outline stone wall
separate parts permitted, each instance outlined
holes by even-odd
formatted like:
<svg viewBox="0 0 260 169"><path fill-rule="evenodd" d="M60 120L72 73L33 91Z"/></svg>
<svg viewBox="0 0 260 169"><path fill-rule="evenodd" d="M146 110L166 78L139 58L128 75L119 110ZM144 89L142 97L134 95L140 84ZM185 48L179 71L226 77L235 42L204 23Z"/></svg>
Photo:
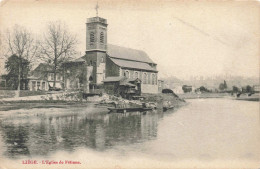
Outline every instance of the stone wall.
<svg viewBox="0 0 260 169"><path fill-rule="evenodd" d="M97 84L101 84L105 76L106 72L106 54L105 52L97 51L88 51L90 52L86 52L85 58L88 66L93 66L93 83Z"/></svg>
<svg viewBox="0 0 260 169"><path fill-rule="evenodd" d="M107 58L106 63L106 77L116 76L120 76L120 67L115 64L115 63L110 60L112 59Z"/></svg>

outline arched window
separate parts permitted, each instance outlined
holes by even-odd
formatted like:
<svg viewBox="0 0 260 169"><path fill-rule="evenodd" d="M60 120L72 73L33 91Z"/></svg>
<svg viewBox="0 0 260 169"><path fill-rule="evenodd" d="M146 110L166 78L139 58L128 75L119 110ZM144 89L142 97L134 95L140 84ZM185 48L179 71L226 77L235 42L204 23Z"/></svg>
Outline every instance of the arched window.
<svg viewBox="0 0 260 169"><path fill-rule="evenodd" d="M104 57L101 57L101 63L105 62L104 61Z"/></svg>
<svg viewBox="0 0 260 169"><path fill-rule="evenodd" d="M104 43L104 33L102 31L100 34L100 43Z"/></svg>
<svg viewBox="0 0 260 169"><path fill-rule="evenodd" d="M146 84L148 80L148 78L147 73L144 73L143 76L143 84Z"/></svg>
<svg viewBox="0 0 260 169"><path fill-rule="evenodd" d="M95 36L94 32L90 32L90 42L95 42Z"/></svg>
<svg viewBox="0 0 260 169"><path fill-rule="evenodd" d="M126 69L125 73L125 77L129 78L130 76L129 70L128 72Z"/></svg>
<svg viewBox="0 0 260 169"><path fill-rule="evenodd" d="M138 72L135 72L135 76L133 77L138 78L139 76Z"/></svg>
<svg viewBox="0 0 260 169"><path fill-rule="evenodd" d="M155 74L152 74L152 85L153 85L157 84L155 82Z"/></svg>

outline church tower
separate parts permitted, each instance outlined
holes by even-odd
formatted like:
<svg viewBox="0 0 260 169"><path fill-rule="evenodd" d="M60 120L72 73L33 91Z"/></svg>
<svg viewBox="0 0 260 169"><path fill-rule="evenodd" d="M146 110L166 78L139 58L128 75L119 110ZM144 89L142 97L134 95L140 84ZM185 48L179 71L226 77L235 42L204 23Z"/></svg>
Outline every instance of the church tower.
<svg viewBox="0 0 260 169"><path fill-rule="evenodd" d="M96 17L89 18L87 19L86 28L86 58L88 65L88 69L92 69L91 74L87 75L90 77L87 77L89 81L90 85L89 84L90 90L95 88L101 84L102 84L105 77L106 54L107 46L107 24L108 26L106 19L102 18L98 16L98 5L97 3L96 9L97 13Z"/></svg>
<svg viewBox="0 0 260 169"><path fill-rule="evenodd" d="M88 18L87 21L86 26L87 24L86 39L86 52L91 51L101 51L106 52L107 46L107 23L106 19L102 18L97 16L97 17Z"/></svg>

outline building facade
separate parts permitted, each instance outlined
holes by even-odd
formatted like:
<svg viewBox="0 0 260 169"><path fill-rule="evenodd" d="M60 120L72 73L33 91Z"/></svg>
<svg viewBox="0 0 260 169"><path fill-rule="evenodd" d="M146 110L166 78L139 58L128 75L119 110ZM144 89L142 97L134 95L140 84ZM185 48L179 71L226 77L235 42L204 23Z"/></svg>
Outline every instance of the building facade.
<svg viewBox="0 0 260 169"><path fill-rule="evenodd" d="M31 72L29 77L28 78L28 87L30 91L37 91L41 90L43 91L47 91L53 88L54 86L54 73L53 69L50 65L41 63ZM64 88L63 79L63 72L59 70L56 73L56 85L55 85L57 89L62 89Z"/></svg>

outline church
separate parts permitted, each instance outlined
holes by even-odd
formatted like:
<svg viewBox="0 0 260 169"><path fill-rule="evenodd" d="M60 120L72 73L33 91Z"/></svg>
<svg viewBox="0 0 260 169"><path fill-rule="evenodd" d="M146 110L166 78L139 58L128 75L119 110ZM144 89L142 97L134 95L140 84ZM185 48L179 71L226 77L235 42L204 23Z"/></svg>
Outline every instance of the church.
<svg viewBox="0 0 260 169"><path fill-rule="evenodd" d="M114 45L107 44L107 29L108 25L106 19L96 16L97 17L88 18L86 25L86 51L85 55L79 58L63 64L63 73L64 89L75 89L80 88L87 92L92 92L109 88L107 85L113 85L117 82L119 86L126 86L137 89L142 93L158 93L158 77L157 64L153 62L145 52L140 50L132 49ZM135 84L132 82L138 82ZM115 90L112 86L112 90Z"/></svg>
<svg viewBox="0 0 260 169"><path fill-rule="evenodd" d="M114 45L107 44L107 20L97 16L96 17L88 18L86 25L86 50L85 55L77 59L67 62L63 64L63 77L64 89L82 89L86 92L93 92L101 90L108 89L108 85L114 85L118 82L118 85L136 89L141 93L158 93L158 77L157 64L153 62L145 52L140 50L132 49ZM112 86L112 90L115 90Z"/></svg>
<svg viewBox="0 0 260 169"><path fill-rule="evenodd" d="M86 25L86 50L85 55L76 59L63 63L57 72L56 81L56 87L65 90L82 90L86 93L99 93L103 92L116 95L140 95L143 93L159 93L161 86L158 77L157 64L151 60L147 54L143 51L114 45L107 44L107 29L108 25L106 19L97 16L96 17L88 18ZM29 89L33 91L40 90L50 90L53 88L54 80L54 73L49 65L41 64L32 72L32 76L29 77Z"/></svg>

